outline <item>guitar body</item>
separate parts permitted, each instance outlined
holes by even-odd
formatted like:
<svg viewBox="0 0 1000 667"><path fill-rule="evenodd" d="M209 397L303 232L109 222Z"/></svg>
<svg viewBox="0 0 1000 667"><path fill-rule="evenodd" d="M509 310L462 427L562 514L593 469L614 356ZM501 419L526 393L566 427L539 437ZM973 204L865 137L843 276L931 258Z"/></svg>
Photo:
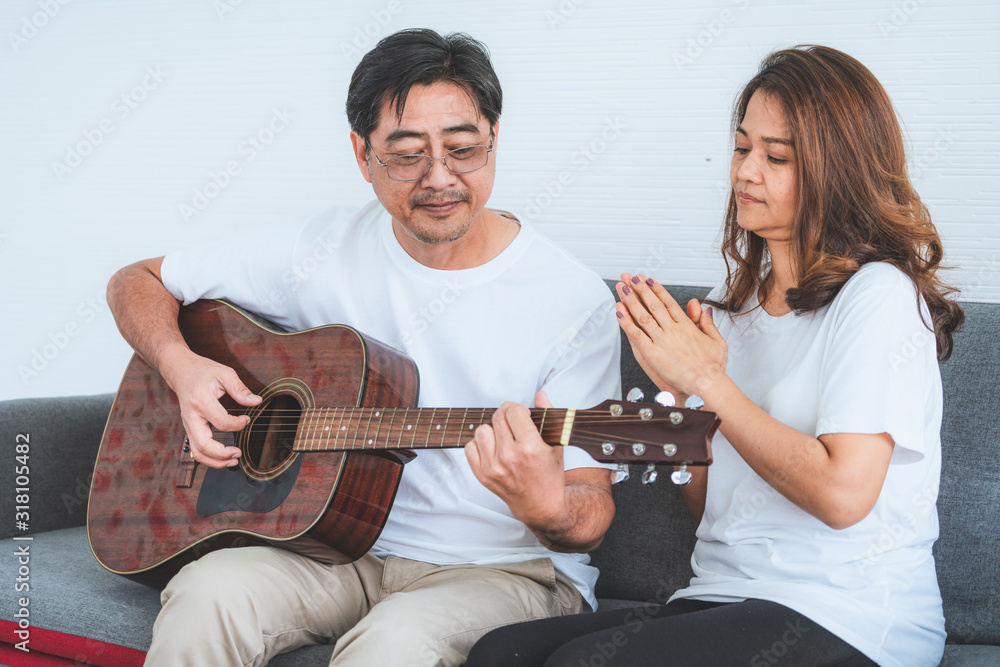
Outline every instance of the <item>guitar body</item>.
<svg viewBox="0 0 1000 667"><path fill-rule="evenodd" d="M289 443L301 409L316 407L413 407L419 394L416 364L400 353L345 326L327 326L287 335L255 323L235 308L220 301L200 301L182 308L178 321L185 339L194 352L233 368L252 391L265 399L257 409L246 409L225 396L222 404L232 413L248 412L254 422L238 434L216 433L245 450L239 465L222 471L195 464L185 448L185 434L177 399L160 375L136 355L130 361L111 411L94 469L88 511L88 535L95 557L109 570L152 585L160 585L185 564L214 549L255 544L275 544L306 551L318 541L336 551L324 553L331 562L351 562L367 552L378 537L390 509L408 454L387 452L292 452Z"/></svg>

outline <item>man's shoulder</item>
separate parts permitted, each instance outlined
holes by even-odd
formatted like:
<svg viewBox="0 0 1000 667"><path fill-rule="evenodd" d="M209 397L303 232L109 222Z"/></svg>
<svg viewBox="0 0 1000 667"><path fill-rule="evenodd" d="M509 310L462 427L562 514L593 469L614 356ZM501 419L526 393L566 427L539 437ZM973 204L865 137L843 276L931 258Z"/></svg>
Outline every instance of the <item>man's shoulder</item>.
<svg viewBox="0 0 1000 667"><path fill-rule="evenodd" d="M531 255L525 259L549 281L556 285L561 285L563 290L569 290L588 295L592 298L603 300L613 300L613 295L603 279L593 270L568 250L535 228L522 224L522 230L528 234L528 240Z"/></svg>
<svg viewBox="0 0 1000 667"><path fill-rule="evenodd" d="M570 271L583 276L589 276L596 280L601 280L595 271L585 264L559 242L552 239L532 225L522 224L522 232L527 236L526 240L535 259L542 258L554 268L565 271Z"/></svg>
<svg viewBox="0 0 1000 667"><path fill-rule="evenodd" d="M309 253L318 246L328 250L336 249L345 244L358 241L362 238L371 237L378 227L377 222L385 213L385 209L376 200L362 206L352 205L338 205L330 207L302 222L298 229L297 248L296 254Z"/></svg>

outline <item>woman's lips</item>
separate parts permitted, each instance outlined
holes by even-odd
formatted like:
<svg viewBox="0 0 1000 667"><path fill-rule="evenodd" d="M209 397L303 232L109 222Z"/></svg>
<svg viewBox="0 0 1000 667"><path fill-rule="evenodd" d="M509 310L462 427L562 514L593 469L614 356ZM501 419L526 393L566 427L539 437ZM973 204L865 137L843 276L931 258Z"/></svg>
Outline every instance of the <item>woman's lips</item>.
<svg viewBox="0 0 1000 667"><path fill-rule="evenodd" d="M741 191L738 195L738 204L748 204L761 203L761 201Z"/></svg>

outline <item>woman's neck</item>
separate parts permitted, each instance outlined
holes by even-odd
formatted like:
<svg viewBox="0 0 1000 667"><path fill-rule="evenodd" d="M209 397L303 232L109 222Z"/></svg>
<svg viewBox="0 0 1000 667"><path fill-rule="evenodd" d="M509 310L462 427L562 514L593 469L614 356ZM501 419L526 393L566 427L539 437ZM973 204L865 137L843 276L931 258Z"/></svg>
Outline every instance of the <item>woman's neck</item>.
<svg viewBox="0 0 1000 667"><path fill-rule="evenodd" d="M771 260L771 267L768 279L766 299L760 299L763 309L770 315L777 317L787 314L792 310L786 302L786 291L797 286L792 259L791 243L768 241L768 248Z"/></svg>

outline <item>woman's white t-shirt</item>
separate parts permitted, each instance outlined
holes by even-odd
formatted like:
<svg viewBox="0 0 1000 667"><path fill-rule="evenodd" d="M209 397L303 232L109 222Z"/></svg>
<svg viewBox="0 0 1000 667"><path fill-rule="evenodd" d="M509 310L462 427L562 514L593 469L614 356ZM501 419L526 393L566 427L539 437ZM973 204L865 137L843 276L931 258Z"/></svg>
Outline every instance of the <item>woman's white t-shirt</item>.
<svg viewBox="0 0 1000 667"><path fill-rule="evenodd" d="M799 612L844 639L880 665L906 667L937 665L943 652L945 629L932 549L939 532L936 505L941 463L940 439L942 392L935 338L922 319L931 320L911 281L893 265L871 262L850 278L830 305L809 314L771 317L753 299L735 316L716 310L715 321L728 346L727 373L747 396L778 421L813 436L834 433L890 434L895 444L888 473L874 510L858 524L836 531L790 502L761 479L743 460L720 431L713 441L714 462L708 473L707 503L691 562L695 577L673 597L728 602L754 598L775 601ZM795 454L790 451L787 458L788 475L795 475Z"/></svg>

